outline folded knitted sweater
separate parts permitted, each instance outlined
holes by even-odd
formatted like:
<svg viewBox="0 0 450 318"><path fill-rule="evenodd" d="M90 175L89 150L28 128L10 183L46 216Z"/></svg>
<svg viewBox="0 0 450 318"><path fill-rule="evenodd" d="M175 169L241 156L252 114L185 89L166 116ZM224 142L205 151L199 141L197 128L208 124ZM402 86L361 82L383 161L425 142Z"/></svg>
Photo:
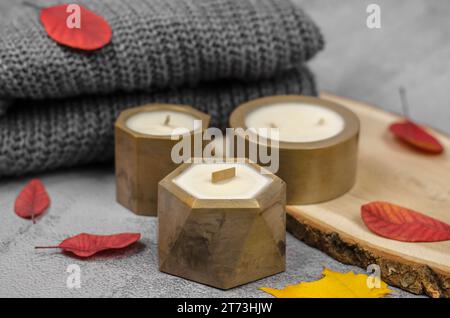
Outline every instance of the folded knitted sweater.
<svg viewBox="0 0 450 318"><path fill-rule="evenodd" d="M39 10L25 6L12 17L10 22L0 29L0 98L30 98L39 99L115 92L119 90L128 92L139 90L153 91L185 85L194 86L200 82L221 79L236 79L252 81L271 77L298 66L311 57L323 47L323 41L317 27L303 11L289 0L83 0L78 2L104 17L110 24L113 34L111 43L103 48L93 52L84 52L59 45L48 37L39 21ZM51 4L43 1L39 5L43 7Z"/></svg>
<svg viewBox="0 0 450 318"><path fill-rule="evenodd" d="M39 22L39 11L28 7L17 7L0 30L0 177L13 176L88 163L105 161L113 159L113 124L120 110L151 102L163 102L189 104L212 115L212 125L223 128L227 125L229 114L237 105L250 99L271 95L288 94L316 94L313 75L302 64L322 48L323 40L318 29L304 12L287 0L87 0L78 2L107 19L113 30L112 43L97 51L83 52L58 45L47 36ZM55 3L41 1L38 5L42 7Z"/></svg>
<svg viewBox="0 0 450 318"><path fill-rule="evenodd" d="M114 147L113 129L115 120L120 111L133 106L153 102L174 103L191 105L211 115L213 126L222 127L227 126L229 116L234 107L248 100L265 96L295 94L315 95L316 91L312 74L305 68L300 68L271 79L254 82L224 81L218 83L206 84L193 88L180 88L157 93L133 93L82 97L62 100L44 101L22 101L8 111L7 116L0 116L0 176L13 176L88 163L106 161L113 159Z"/></svg>

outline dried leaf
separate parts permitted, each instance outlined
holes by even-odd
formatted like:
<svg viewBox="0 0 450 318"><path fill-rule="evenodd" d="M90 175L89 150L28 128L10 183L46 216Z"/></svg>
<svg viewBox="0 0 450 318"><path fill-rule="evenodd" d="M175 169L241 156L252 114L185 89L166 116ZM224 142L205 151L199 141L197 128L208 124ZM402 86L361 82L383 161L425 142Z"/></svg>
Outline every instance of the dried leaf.
<svg viewBox="0 0 450 318"><path fill-rule="evenodd" d="M382 297L392 292L384 282L380 281L380 288L369 288L368 279L372 279L367 275L363 274L355 274L352 272L345 273L335 272L325 268L322 273L325 277L313 282L304 282L294 285L287 286L282 289L276 289L264 287L259 289L278 298L377 298Z"/></svg>
<svg viewBox="0 0 450 318"><path fill-rule="evenodd" d="M49 36L51 38L58 43L67 46L78 49L89 51L95 50L103 47L111 41L112 31L107 21L102 17L80 5L61 4L42 9L40 18L45 30ZM79 20L74 20L77 16L79 16ZM80 22L76 25L76 21Z"/></svg>
<svg viewBox="0 0 450 318"><path fill-rule="evenodd" d="M16 199L14 207L15 213L19 216L23 218L31 218L34 224L35 222L35 218L43 213L49 207L50 203L50 199L42 182L38 179L33 179L24 187Z"/></svg>
<svg viewBox="0 0 450 318"><path fill-rule="evenodd" d="M400 206L385 202L372 202L362 206L361 211L361 215L364 222L369 229L376 234L394 240L409 242L432 242L450 240L450 226L447 224L420 213Z"/></svg>
<svg viewBox="0 0 450 318"><path fill-rule="evenodd" d="M390 131L397 137L405 142L422 151L435 154L441 154L444 150L442 144L434 137L420 126L411 121L407 120L405 122L399 123L395 123L390 126Z"/></svg>
<svg viewBox="0 0 450 318"><path fill-rule="evenodd" d="M64 240L57 246L37 247L37 249L60 248L73 253L80 257L89 257L101 251L112 249L119 249L124 248L134 243L139 240L141 235L138 233L123 233L111 235L97 235L82 233Z"/></svg>

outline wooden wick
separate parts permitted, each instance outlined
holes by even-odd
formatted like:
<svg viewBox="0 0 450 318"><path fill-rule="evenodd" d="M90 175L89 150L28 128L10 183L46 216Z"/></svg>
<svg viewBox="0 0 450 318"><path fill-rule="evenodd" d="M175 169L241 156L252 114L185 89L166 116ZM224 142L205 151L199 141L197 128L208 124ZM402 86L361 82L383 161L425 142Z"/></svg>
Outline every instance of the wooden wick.
<svg viewBox="0 0 450 318"><path fill-rule="evenodd" d="M169 126L170 120L170 115L167 115L165 119L164 124L165 126Z"/></svg>
<svg viewBox="0 0 450 318"><path fill-rule="evenodd" d="M213 172L211 180L212 180L212 183L217 183L223 181L228 180L235 177L236 175L236 168L234 167L230 168L229 168Z"/></svg>
<svg viewBox="0 0 450 318"><path fill-rule="evenodd" d="M40 10L43 8L33 3L31 3L27 1L22 1L22 4L26 6L30 7L34 9Z"/></svg>
<svg viewBox="0 0 450 318"><path fill-rule="evenodd" d="M325 119L324 118L320 118L317 124L318 125L320 126L324 124L325 123Z"/></svg>
<svg viewBox="0 0 450 318"><path fill-rule="evenodd" d="M278 128L274 123L270 123L270 127L273 128Z"/></svg>
<svg viewBox="0 0 450 318"><path fill-rule="evenodd" d="M409 113L409 105L406 94L406 91L404 87L400 87L399 90L399 92L401 100L403 115L406 118L410 118Z"/></svg>
<svg viewBox="0 0 450 318"><path fill-rule="evenodd" d="M211 150L211 156L214 157L215 157L216 153L216 150L215 145Z"/></svg>

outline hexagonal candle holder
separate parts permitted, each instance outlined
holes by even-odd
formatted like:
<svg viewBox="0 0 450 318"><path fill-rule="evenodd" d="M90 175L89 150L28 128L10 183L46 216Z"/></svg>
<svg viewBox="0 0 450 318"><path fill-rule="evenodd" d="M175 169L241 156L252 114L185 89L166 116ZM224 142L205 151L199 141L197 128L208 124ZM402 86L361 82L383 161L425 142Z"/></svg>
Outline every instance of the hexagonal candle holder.
<svg viewBox="0 0 450 318"><path fill-rule="evenodd" d="M192 145L191 149L194 151L196 140L202 142L201 135L208 126L210 117L206 114L186 105L160 104L151 104L125 110L119 116L115 125L115 158L116 180L116 197L118 202L138 215L157 216L157 201L158 183L179 165L172 160L171 155L172 148L179 140L173 139L172 134L178 135L174 129L179 129L180 137L190 133ZM201 120L201 125L195 126L196 120Z"/></svg>
<svg viewBox="0 0 450 318"><path fill-rule="evenodd" d="M285 214L286 186L282 180L254 163L233 160L221 163L199 163L183 164L161 181L159 185L158 202L159 234L159 269L163 272L222 289L228 289L285 271Z"/></svg>

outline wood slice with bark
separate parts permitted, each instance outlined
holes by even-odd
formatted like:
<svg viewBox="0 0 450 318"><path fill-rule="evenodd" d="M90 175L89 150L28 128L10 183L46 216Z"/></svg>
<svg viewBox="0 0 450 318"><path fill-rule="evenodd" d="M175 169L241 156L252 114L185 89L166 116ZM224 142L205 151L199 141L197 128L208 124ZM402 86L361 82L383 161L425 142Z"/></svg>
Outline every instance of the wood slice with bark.
<svg viewBox="0 0 450 318"><path fill-rule="evenodd" d="M427 243L412 243L396 241L377 236L366 227L361 218L360 211L361 205L376 200L386 201L413 209L450 225L450 158L448 153L450 149L450 137L430 129L444 146L446 151L441 155L433 156L419 152L396 139L388 130L390 124L399 120L397 116L362 103L328 94L322 94L322 98L329 99L345 106L354 111L360 118L362 125L359 154L357 183L351 191L337 199L319 204L288 207L287 226L288 231L304 242L325 252L339 261L365 268L371 264L379 264L381 271L382 279L389 284L416 294L425 294L432 297L450 297L450 241Z"/></svg>

